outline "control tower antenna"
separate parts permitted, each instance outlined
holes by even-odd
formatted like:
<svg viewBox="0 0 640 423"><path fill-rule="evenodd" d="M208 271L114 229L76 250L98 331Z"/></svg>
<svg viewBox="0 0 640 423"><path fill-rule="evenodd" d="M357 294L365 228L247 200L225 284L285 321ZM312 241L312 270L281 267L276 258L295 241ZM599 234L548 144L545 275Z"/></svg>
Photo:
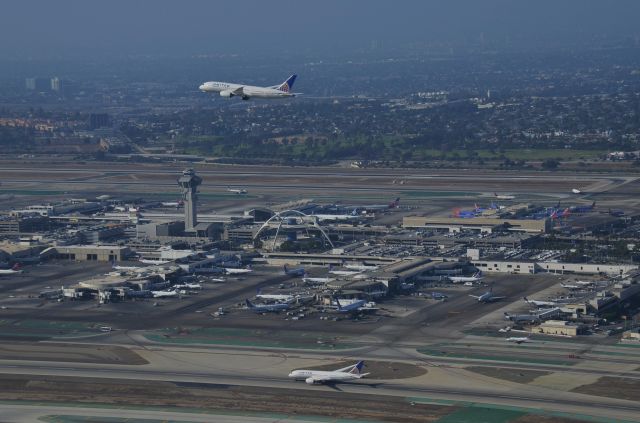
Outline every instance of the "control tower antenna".
<svg viewBox="0 0 640 423"><path fill-rule="evenodd" d="M193 169L186 169L178 180L178 184L182 187L182 200L184 201L185 223L185 231L193 231L197 223L197 211L196 207L197 193L198 186L202 183L202 178L198 177Z"/></svg>

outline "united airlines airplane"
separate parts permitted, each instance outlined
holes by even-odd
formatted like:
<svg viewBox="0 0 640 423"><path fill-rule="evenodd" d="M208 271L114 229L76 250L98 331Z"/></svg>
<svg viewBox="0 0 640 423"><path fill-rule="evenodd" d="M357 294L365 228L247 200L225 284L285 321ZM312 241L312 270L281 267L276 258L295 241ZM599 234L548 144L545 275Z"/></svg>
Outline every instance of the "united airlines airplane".
<svg viewBox="0 0 640 423"><path fill-rule="evenodd" d="M244 100L248 100L253 97L258 98L270 99L294 97L297 93L290 92L297 77L295 74L286 79L282 84L268 87L262 87L240 84L214 81L206 82L199 86L199 89L204 92L218 92L221 97L240 97Z"/></svg>

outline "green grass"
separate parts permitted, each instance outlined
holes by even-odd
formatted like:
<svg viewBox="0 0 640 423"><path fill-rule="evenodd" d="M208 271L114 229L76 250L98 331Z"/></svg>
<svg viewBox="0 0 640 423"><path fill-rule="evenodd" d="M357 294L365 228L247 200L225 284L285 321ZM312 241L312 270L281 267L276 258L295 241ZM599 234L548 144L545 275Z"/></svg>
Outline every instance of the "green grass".
<svg viewBox="0 0 640 423"><path fill-rule="evenodd" d="M297 343L286 341L272 341L256 339L251 341L238 339L217 339L189 337L177 337L171 338L160 335L149 334L144 337L155 342L175 344L195 344L226 345L252 347L275 348L300 349L325 350L333 350L354 348L354 345L342 344L311 344Z"/></svg>
<svg viewBox="0 0 640 423"><path fill-rule="evenodd" d="M471 407L464 407L452 413L437 420L437 423L508 423L527 414L526 412L521 411L491 408L486 408L478 406Z"/></svg>

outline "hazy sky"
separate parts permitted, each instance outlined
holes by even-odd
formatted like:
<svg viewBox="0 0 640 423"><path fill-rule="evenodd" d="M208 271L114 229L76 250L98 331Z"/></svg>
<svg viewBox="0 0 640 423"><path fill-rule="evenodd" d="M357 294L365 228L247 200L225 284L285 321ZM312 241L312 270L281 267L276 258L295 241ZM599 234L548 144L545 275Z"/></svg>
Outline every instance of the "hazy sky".
<svg viewBox="0 0 640 423"><path fill-rule="evenodd" d="M460 46L483 42L492 46L538 47L596 40L601 43L625 37L636 41L639 36L640 0L440 0L227 0L3 0L0 4L0 54L11 57L153 54L173 55L231 53L245 54L286 52L327 53L369 48L374 40L387 49L410 44L453 44Z"/></svg>

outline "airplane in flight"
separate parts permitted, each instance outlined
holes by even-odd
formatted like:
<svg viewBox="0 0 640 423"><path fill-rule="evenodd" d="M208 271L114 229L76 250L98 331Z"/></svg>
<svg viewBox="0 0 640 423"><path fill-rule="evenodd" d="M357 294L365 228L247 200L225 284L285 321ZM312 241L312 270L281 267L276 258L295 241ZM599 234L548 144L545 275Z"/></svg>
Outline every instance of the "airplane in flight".
<svg viewBox="0 0 640 423"><path fill-rule="evenodd" d="M516 197L514 195L508 194L499 194L495 192L494 193L494 197L499 200L514 200Z"/></svg>
<svg viewBox="0 0 640 423"><path fill-rule="evenodd" d="M299 370L294 370L289 373L288 377L297 380L303 380L308 384L327 384L339 382L347 382L360 379L370 374L371 373L361 373L364 366L364 361L359 361L355 364L339 369L331 371L307 370L303 369Z"/></svg>
<svg viewBox="0 0 640 423"><path fill-rule="evenodd" d="M18 263L16 263L12 268L8 269L0 269L0 276L10 275L23 273L23 271Z"/></svg>
<svg viewBox="0 0 640 423"><path fill-rule="evenodd" d="M479 296L472 295L470 294L469 296L477 299L478 303L479 302L487 303L497 301L506 298L505 296L494 296L492 292L492 286L488 291L483 294Z"/></svg>
<svg viewBox="0 0 640 423"><path fill-rule="evenodd" d="M525 343L530 341L530 338L528 337L509 337L505 339L508 342L514 342L518 344L520 344Z"/></svg>
<svg viewBox="0 0 640 423"><path fill-rule="evenodd" d="M240 195L248 194L246 193L249 192L245 189L241 188L237 188L227 187L227 191L230 192Z"/></svg>
<svg viewBox="0 0 640 423"><path fill-rule="evenodd" d="M483 278L482 273L483 272L479 271L474 274L475 275L469 276L448 276L448 278L452 283L469 282L478 282L482 280Z"/></svg>
<svg viewBox="0 0 640 423"><path fill-rule="evenodd" d="M284 271L285 275L294 276L303 276L306 274L305 269L301 267L300 268L290 269L285 263L284 267Z"/></svg>
<svg viewBox="0 0 640 423"><path fill-rule="evenodd" d="M278 312L286 310L290 307L288 303L276 303L272 304L256 305L252 303L248 298L245 301L247 308L257 313L274 312Z"/></svg>
<svg viewBox="0 0 640 423"><path fill-rule="evenodd" d="M245 100L252 98L275 99L279 99L293 97L300 94L291 92L292 87L298 75L293 74L282 83L278 85L266 87L253 86L249 85L233 83L213 81L205 82L198 87L203 92L217 92L220 96L229 98L237 96Z"/></svg>

